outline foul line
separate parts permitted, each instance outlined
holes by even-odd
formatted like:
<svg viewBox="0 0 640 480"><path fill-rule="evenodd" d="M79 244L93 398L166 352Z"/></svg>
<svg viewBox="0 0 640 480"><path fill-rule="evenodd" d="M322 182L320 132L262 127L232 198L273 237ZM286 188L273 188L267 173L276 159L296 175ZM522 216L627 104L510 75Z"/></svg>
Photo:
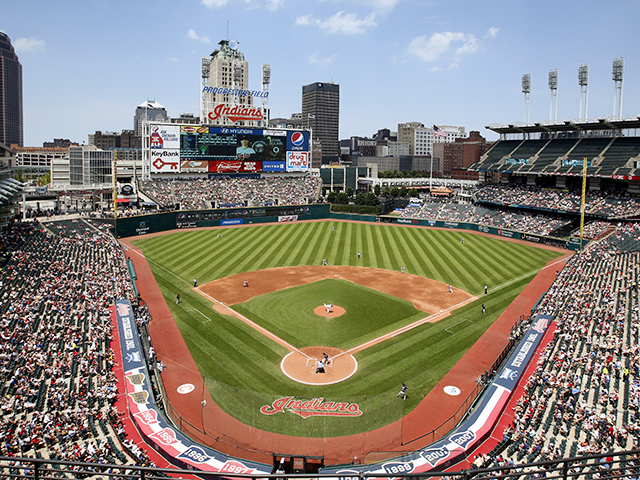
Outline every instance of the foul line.
<svg viewBox="0 0 640 480"><path fill-rule="evenodd" d="M351 355L365 349L418 327L426 323L431 323L444 317L452 311L477 300L481 297L475 296L445 309L433 315L427 316L408 325L359 345L336 355L332 358L337 358L344 355ZM215 303L228 310L233 315L264 335L272 339L292 352L296 352L310 359L311 357L271 332L242 315L223 303L200 290L197 290L200 294L208 298ZM493 291L497 291L530 276L535 275L543 270L567 261L568 255L564 255L554 262L510 280L494 288ZM178 279L190 285L190 282L180 277L156 262L150 261ZM142 253L136 251L149 262L150 260L145 257Z"/></svg>
<svg viewBox="0 0 640 480"><path fill-rule="evenodd" d="M333 356L336 358L347 354L352 355L358 352L411 330L426 323L431 323L445 316L450 312L454 310L479 299L481 297L472 297L464 301L440 311L436 314L425 317L410 324L387 334L376 338ZM550 264L522 275L496 287L494 291L499 290L530 276L537 275L540 271L566 261L567 257L562 258Z"/></svg>
<svg viewBox="0 0 640 480"><path fill-rule="evenodd" d="M310 358L308 355L282 339L276 335L247 318L234 310L220 301L212 297L208 294L198 289L198 293L210 299L213 303L217 304L230 312L234 316L238 318L259 332L275 341L292 352L296 352L306 357ZM177 275L158 263L145 257L141 252L135 252L140 254L146 261L154 264L177 279L190 285L189 281L182 278ZM200 312L205 318L209 318Z"/></svg>

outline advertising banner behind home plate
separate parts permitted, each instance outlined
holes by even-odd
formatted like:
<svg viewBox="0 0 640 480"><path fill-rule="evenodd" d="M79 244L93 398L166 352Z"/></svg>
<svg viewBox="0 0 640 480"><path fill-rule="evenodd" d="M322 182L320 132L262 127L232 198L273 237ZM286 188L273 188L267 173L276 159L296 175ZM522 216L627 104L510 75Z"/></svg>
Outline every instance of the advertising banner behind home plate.
<svg viewBox="0 0 640 480"><path fill-rule="evenodd" d="M205 446L195 443L170 424L160 409L156 406L152 395L147 368L139 341L135 319L130 301L125 299L117 299L115 309L120 337L120 345L122 352L126 394L130 413L145 441L170 462L182 469L195 469L207 472L246 474L269 474L272 470L271 466L230 457Z"/></svg>
<svg viewBox="0 0 640 480"><path fill-rule="evenodd" d="M334 474L342 480L349 480L344 477L358 478L360 473L387 475L393 477L399 474L413 474L431 471L441 471L463 459L481 443L490 433L508 402L511 395L549 326L553 317L545 315L537 315L526 333L505 365L482 396L480 401L466 420L445 437L421 450L382 463L343 467L329 467L321 469L319 473Z"/></svg>

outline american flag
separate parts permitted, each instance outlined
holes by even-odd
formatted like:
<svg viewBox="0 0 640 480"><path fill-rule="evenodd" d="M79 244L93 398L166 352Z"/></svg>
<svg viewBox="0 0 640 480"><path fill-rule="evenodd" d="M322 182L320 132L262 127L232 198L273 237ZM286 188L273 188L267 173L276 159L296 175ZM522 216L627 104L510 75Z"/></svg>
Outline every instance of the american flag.
<svg viewBox="0 0 640 480"><path fill-rule="evenodd" d="M433 125L433 131L435 136L445 137L448 135L436 126L434 125Z"/></svg>
<svg viewBox="0 0 640 480"><path fill-rule="evenodd" d="M308 118L313 119L315 118L315 115L313 114L308 114Z"/></svg>

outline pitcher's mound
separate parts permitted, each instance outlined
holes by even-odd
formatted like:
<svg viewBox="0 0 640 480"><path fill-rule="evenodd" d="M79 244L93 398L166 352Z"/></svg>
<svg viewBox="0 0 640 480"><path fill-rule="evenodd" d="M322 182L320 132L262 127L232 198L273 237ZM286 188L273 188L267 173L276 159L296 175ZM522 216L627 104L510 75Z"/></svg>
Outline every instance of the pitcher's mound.
<svg viewBox="0 0 640 480"><path fill-rule="evenodd" d="M314 314L327 318L335 318L340 316L344 314L345 310L343 307L332 305L327 313L327 309L324 305L320 305L314 309Z"/></svg>

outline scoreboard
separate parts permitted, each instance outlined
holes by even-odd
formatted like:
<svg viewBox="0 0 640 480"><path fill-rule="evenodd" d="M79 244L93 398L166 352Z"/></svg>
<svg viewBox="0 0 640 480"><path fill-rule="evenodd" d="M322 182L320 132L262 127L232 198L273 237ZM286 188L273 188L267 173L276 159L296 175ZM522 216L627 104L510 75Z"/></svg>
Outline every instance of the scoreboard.
<svg viewBox="0 0 640 480"><path fill-rule="evenodd" d="M306 172L310 169L309 135L307 131L275 129L260 129L236 127L223 127L165 124L151 124L149 136L149 173L211 173L215 174L271 172Z"/></svg>

